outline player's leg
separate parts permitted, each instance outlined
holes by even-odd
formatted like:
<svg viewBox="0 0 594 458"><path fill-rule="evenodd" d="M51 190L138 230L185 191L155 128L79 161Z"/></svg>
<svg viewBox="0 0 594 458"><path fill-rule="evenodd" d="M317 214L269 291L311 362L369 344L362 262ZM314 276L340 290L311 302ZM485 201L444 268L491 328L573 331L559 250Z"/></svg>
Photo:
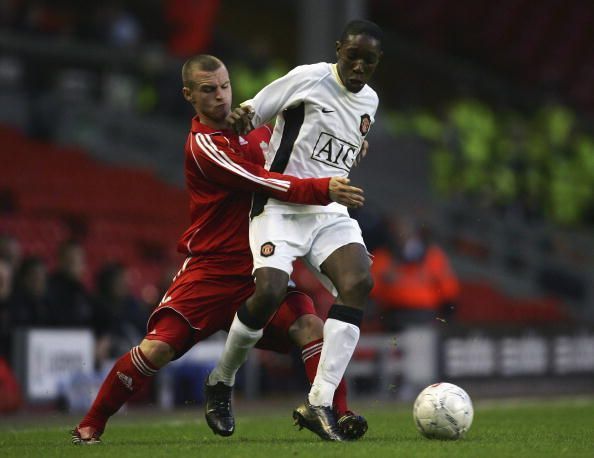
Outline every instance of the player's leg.
<svg viewBox="0 0 594 458"><path fill-rule="evenodd" d="M347 260L358 259L357 251L352 249L355 245L350 244L337 250L340 255L323 264L324 271L333 281L343 274L342 281L335 281L339 296L335 304L330 309L323 331L323 343L316 375L305 403L295 409L293 416L300 425L309 429L324 439L328 439L325 433L334 423L340 434L340 440L356 439L362 436L367 428L366 422L362 430L356 430L351 422L339 426L339 418L331 408L335 394L358 342L365 298L371 289L372 283L370 278L366 279L365 271L355 262L351 265L341 264ZM365 254L365 262L369 262L364 247L360 245L363 249L360 253ZM355 251L346 256L342 256L344 250ZM343 294L347 299L342 300Z"/></svg>
<svg viewBox="0 0 594 458"><path fill-rule="evenodd" d="M293 290L289 292L280 308L272 320L266 327L263 337L257 346L285 353L290 345L300 348L306 375L311 386L315 378L323 343L323 332L324 322L316 313L313 302L310 297L301 292ZM338 385L334 394L333 409L338 420L338 426L343 436L350 440L357 440L365 434L368 428L367 421L361 416L354 413L349 409L347 399L347 386L344 377Z"/></svg>
<svg viewBox="0 0 594 458"><path fill-rule="evenodd" d="M237 371L246 360L249 350L254 347L263 334L263 329L266 323L268 310L276 310L275 302L280 303L286 291L289 276L285 272L275 269L259 269L271 271L269 276L264 272L257 272L256 279L256 287L253 295L240 305L233 318L223 352L215 367L210 373L205 382L204 390L205 400L205 417L208 425L214 433L225 437L233 434L235 429L235 422L232 407L232 392ZM259 314L251 314L246 303L251 301L262 304L264 311Z"/></svg>
<svg viewBox="0 0 594 458"><path fill-rule="evenodd" d="M185 351L186 344L191 338L193 331L185 320L175 312L165 309L160 312L151 323L149 331L141 343L118 359L106 377L91 407L85 416L73 432L72 441L76 444L93 444L100 443L100 437L104 430L108 420L113 415L157 373L160 368L164 366L176 356Z"/></svg>
<svg viewBox="0 0 594 458"><path fill-rule="evenodd" d="M306 260L324 274L324 285L331 288L337 296L336 302L331 308L324 326L324 341L316 376L305 404L299 407L296 412L313 418L315 411L331 407L336 388L342 378L358 342L363 311L368 295L373 285L370 273L370 263L358 223L345 215L319 215L319 229Z"/></svg>
<svg viewBox="0 0 594 458"><path fill-rule="evenodd" d="M208 384L213 385L220 382L233 387L236 373L247 358L249 350L254 347L263 334L263 328L279 307L285 295L290 275L281 270L273 268L262 268L255 271L256 286L254 294L243 303L239 308L230 327L224 350L216 366L208 377Z"/></svg>
<svg viewBox="0 0 594 458"><path fill-rule="evenodd" d="M323 344L323 330L324 322L316 315L303 315L296 320L289 329L289 335L291 339L301 350L302 359L307 377L310 384L313 384L319 366L319 362ZM335 391L332 405L337 421L337 425L343 437L349 440L358 440L367 432L368 424L364 417L355 413L348 408L347 385L343 376Z"/></svg>
<svg viewBox="0 0 594 458"><path fill-rule="evenodd" d="M269 350L281 353L287 353L292 347L296 346L301 349L307 377L310 383L314 380L322 344L323 321L317 316L313 302L306 294L291 289L279 309L265 327L263 336L256 345L257 348ZM322 438L332 440L341 440L340 434L334 421L321 428L317 417L306 424L302 425L315 432ZM346 397L346 384L342 382L336 392L336 405L343 411L347 412ZM366 430L366 421L360 417L356 417L363 422Z"/></svg>
<svg viewBox="0 0 594 458"><path fill-rule="evenodd" d="M254 294L243 303L237 311L231 324L223 352L216 365L207 378L205 382L204 392L205 396L205 416L207 423L214 433L224 436L233 435L235 424L232 408L232 389L234 385L236 373L246 360L249 352L262 337L264 327L269 318L279 306L286 292L289 276L283 270L262 268L256 271L256 288ZM255 309L255 313L250 312Z"/></svg>
<svg viewBox="0 0 594 458"><path fill-rule="evenodd" d="M320 358L319 370L309 395L309 400L312 405L331 405L336 387L342 378L358 342L363 311L366 302L373 285L369 269L370 262L364 245L357 243L350 243L335 250L321 265L321 270L328 276L335 286L338 292L337 299L331 308L324 326L324 344Z"/></svg>
<svg viewBox="0 0 594 458"><path fill-rule="evenodd" d="M280 353L288 353L293 346L301 350L306 375L310 384L314 381L316 372L323 341L323 320L316 315L315 305L309 296L291 288L278 310L265 327L263 335L255 347ZM339 403L341 407L347 403L340 398Z"/></svg>
<svg viewBox="0 0 594 458"><path fill-rule="evenodd" d="M309 384L313 383L317 370L323 343L323 332L324 322L316 313L314 303L307 294L292 289L288 294L272 320L265 329L263 341L269 340L273 337L277 348L270 348L276 351L284 351L278 349L282 342L288 339L291 346L295 346L301 350L301 357ZM347 388L344 378L339 384L336 390L333 402L333 408L339 417L344 415L349 411L347 400Z"/></svg>
<svg viewBox="0 0 594 458"><path fill-rule="evenodd" d="M215 405L221 407L206 413L209 424L222 425L232 418L232 412L226 412L224 406L231 405L231 391L237 371L246 360L249 350L254 347L263 334L263 328L279 307L285 295L294 260L301 255L301 247L307 244L303 239L304 231L286 219L284 215L259 215L250 224L250 245L253 257L256 283L254 293L239 307L230 327L224 350L216 366L207 379L205 390L206 403L215 403L209 394L212 386L221 386L221 400L223 391L227 389L229 401L225 403L220 402ZM225 435L232 435L232 430L225 431L212 428L215 433Z"/></svg>

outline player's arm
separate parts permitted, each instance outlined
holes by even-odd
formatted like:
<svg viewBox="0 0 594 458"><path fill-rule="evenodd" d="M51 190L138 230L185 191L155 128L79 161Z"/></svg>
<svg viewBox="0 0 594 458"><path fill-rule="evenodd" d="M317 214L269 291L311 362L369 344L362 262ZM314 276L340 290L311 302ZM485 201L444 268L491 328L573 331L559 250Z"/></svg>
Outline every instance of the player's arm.
<svg viewBox="0 0 594 458"><path fill-rule="evenodd" d="M361 189L349 185L349 180L343 177L305 178L300 178L268 171L264 168L245 159L229 147L227 138L221 135L213 136L196 133L190 141L190 153L198 168L205 178L226 186L232 189L261 192L280 200L300 204L323 205L335 201L351 208L356 208L362 206L364 202L363 193Z"/></svg>
<svg viewBox="0 0 594 458"><path fill-rule="evenodd" d="M240 107L234 109L226 119L230 127L240 134L245 134L252 129L260 126L274 118L277 114L290 107L300 103L319 80L319 76L316 69L312 66L300 66L292 70L284 76L273 81L258 92L255 97L242 103Z"/></svg>

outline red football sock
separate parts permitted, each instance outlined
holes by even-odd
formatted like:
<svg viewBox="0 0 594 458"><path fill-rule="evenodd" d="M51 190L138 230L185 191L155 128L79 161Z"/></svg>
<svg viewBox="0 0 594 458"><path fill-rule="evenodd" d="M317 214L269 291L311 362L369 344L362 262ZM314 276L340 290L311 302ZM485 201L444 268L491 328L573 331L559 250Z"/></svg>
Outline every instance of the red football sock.
<svg viewBox="0 0 594 458"><path fill-rule="evenodd" d="M307 376L308 380L312 385L316 375L323 344L323 339L319 339L306 344L302 349L302 358ZM333 400L333 406L339 418L348 411L347 398L347 386L343 377L336 389Z"/></svg>
<svg viewBox="0 0 594 458"><path fill-rule="evenodd" d="M79 425L79 427L91 426L101 433L104 429L108 419L120 409L122 405L141 389L148 379L157 373L158 369L153 366L144 355L137 345L118 360L109 373L103 383L92 406Z"/></svg>

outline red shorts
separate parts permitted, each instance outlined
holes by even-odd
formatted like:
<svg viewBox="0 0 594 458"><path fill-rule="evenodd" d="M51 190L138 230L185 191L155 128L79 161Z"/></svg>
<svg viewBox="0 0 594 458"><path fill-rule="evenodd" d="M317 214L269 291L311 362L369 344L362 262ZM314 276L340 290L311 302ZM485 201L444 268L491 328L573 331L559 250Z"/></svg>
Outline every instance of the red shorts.
<svg viewBox="0 0 594 458"><path fill-rule="evenodd" d="M190 258L179 271L161 302L148 319L146 339L166 342L176 350L177 359L198 342L221 330L228 331L238 308L254 291L253 277L235 276L227 276L210 271L207 266ZM297 318L306 314L317 314L312 301L306 294L296 291L290 291L279 309L264 329L264 335L255 347L286 353L292 344L287 331Z"/></svg>

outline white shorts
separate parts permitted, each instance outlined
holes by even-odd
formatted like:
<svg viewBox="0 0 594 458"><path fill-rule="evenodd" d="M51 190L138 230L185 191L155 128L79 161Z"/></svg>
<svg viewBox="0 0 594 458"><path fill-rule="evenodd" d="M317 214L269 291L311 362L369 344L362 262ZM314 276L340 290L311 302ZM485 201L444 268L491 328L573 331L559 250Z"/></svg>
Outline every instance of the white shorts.
<svg viewBox="0 0 594 458"><path fill-rule="evenodd" d="M321 273L320 266L334 251L343 246L353 243L359 243L365 247L358 222L347 215L339 213L317 213L315 214L262 214L254 218L250 224L250 245L254 262L254 271L263 267L270 267L285 271L290 276L293 270L293 262L298 258L302 258L325 287L336 297L337 292L328 277Z"/></svg>

